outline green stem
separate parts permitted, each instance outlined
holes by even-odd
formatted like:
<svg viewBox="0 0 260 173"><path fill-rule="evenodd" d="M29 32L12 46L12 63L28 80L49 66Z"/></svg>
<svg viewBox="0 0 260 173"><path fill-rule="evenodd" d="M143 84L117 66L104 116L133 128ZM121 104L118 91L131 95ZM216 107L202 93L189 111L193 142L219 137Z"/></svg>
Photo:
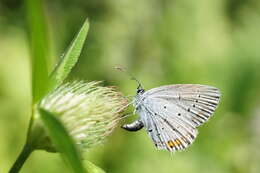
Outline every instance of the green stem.
<svg viewBox="0 0 260 173"><path fill-rule="evenodd" d="M22 150L20 154L15 162L11 168L9 172L10 173L18 173L21 168L26 160L27 160L30 155L33 151L33 148L27 144L26 143Z"/></svg>

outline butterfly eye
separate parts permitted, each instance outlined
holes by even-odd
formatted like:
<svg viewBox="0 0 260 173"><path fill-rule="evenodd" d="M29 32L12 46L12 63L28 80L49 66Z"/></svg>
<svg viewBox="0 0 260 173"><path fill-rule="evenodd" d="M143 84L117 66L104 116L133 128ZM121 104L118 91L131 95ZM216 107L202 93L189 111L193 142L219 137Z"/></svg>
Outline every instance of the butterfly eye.
<svg viewBox="0 0 260 173"><path fill-rule="evenodd" d="M143 89L137 89L137 93L139 94L140 93L144 93L145 90Z"/></svg>

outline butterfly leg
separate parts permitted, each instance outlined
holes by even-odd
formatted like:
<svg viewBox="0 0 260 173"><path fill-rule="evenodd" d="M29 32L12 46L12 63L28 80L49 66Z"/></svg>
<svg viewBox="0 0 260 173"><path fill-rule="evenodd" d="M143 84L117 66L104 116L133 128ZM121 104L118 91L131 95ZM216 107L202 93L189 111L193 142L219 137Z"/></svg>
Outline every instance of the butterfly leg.
<svg viewBox="0 0 260 173"><path fill-rule="evenodd" d="M124 129L128 131L137 131L143 128L144 126L143 122L139 119L140 120L135 120L135 121L129 124L125 124L121 127Z"/></svg>

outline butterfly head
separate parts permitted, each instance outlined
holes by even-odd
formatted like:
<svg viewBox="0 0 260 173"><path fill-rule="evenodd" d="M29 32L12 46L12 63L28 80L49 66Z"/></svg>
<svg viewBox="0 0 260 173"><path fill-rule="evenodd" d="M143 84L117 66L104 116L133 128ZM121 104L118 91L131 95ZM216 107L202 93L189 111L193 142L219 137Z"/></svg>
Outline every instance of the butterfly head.
<svg viewBox="0 0 260 173"><path fill-rule="evenodd" d="M137 94L139 94L139 95L144 93L145 91L139 83L139 86L137 88Z"/></svg>
<svg viewBox="0 0 260 173"><path fill-rule="evenodd" d="M133 104L135 108L135 111L139 112L140 108L139 110L140 107L140 105L144 92L145 94L145 90L140 86L142 85L138 85L136 93L136 95L133 100Z"/></svg>

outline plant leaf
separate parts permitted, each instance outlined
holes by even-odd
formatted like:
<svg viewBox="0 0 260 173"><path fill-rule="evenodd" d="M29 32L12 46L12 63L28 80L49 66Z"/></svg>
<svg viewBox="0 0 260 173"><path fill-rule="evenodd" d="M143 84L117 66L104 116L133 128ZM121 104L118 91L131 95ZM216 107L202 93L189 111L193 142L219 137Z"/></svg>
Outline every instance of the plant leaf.
<svg viewBox="0 0 260 173"><path fill-rule="evenodd" d="M51 113L39 107L39 111L41 115L42 120L48 131L52 141L58 152L59 151L60 152L63 158L70 166L75 173L86 173L86 171L83 166L79 152L78 152L72 139L69 135L67 131L60 121Z"/></svg>
<svg viewBox="0 0 260 173"><path fill-rule="evenodd" d="M54 88L61 84L68 75L78 60L79 57L83 47L89 28L89 23L87 19L86 20L75 38L74 39L66 52L61 58L59 62L56 66L51 75L51 84L53 88Z"/></svg>
<svg viewBox="0 0 260 173"><path fill-rule="evenodd" d="M87 171L88 169L90 173L104 173L106 172L94 164L89 161L85 160L83 161L84 167L85 167Z"/></svg>
<svg viewBox="0 0 260 173"><path fill-rule="evenodd" d="M48 43L46 35L47 35L46 30L46 26L44 18L43 9L41 0L26 0L26 8L29 30L31 60L31 64L32 86L32 91L33 103L35 103L39 101L47 92L48 88L48 78L47 59L49 54L48 49Z"/></svg>

